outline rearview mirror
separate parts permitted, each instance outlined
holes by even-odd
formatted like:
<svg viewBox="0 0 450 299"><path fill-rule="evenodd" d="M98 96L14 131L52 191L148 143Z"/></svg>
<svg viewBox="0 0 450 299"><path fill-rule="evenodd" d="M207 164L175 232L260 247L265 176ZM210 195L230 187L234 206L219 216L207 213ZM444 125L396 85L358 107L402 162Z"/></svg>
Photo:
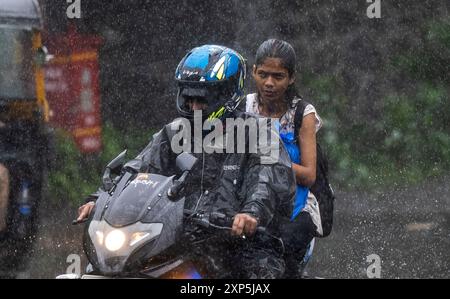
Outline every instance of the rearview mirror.
<svg viewBox="0 0 450 299"><path fill-rule="evenodd" d="M181 170L183 173L180 177L179 179L175 180L172 187L170 187L167 193L169 198L173 200L177 199L179 192L184 188L184 184L189 172L194 166L198 159L188 153L184 152L177 156L176 160L176 164L177 168Z"/></svg>
<svg viewBox="0 0 450 299"><path fill-rule="evenodd" d="M110 161L106 167L107 168L111 169L112 171L116 170L116 168L120 167L123 165L126 153L127 153L127 150L125 150L122 152L116 157L111 161Z"/></svg>
<svg viewBox="0 0 450 299"><path fill-rule="evenodd" d="M124 163L125 156L127 152L127 150L122 151L118 156L108 163L104 172L102 180L103 184L103 189L106 191L110 191L113 186L113 181L111 177L112 172L113 173L118 173L122 167Z"/></svg>

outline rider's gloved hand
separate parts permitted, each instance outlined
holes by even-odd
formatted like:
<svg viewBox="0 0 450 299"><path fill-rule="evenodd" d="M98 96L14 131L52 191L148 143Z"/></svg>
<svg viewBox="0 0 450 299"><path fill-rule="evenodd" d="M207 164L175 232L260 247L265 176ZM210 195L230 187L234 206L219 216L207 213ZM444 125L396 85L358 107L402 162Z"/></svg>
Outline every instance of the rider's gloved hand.
<svg viewBox="0 0 450 299"><path fill-rule="evenodd" d="M249 236L253 235L255 233L258 222L257 219L252 216L248 214L242 213L235 215L232 227L232 232L231 230L232 235L242 236L243 234Z"/></svg>
<svg viewBox="0 0 450 299"><path fill-rule="evenodd" d="M78 216L77 220L78 222L82 221L87 218L88 218L91 212L95 205L95 202L91 201L87 203L78 208Z"/></svg>

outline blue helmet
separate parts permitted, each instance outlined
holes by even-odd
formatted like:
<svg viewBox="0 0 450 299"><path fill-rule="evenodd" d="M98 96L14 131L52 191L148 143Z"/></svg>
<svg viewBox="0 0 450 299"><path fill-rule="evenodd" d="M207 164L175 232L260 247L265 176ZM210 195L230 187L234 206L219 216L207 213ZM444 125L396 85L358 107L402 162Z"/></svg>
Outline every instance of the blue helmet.
<svg viewBox="0 0 450 299"><path fill-rule="evenodd" d="M246 75L246 64L244 58L237 52L227 47L215 45L205 45L193 49L186 54L184 58L180 61L175 73L175 79L178 86L177 105L177 109L180 115L188 118L192 118L193 112L187 104L188 100L195 98L199 99L207 104L206 115L209 118L220 118L227 111L234 111L244 97L244 86Z"/></svg>

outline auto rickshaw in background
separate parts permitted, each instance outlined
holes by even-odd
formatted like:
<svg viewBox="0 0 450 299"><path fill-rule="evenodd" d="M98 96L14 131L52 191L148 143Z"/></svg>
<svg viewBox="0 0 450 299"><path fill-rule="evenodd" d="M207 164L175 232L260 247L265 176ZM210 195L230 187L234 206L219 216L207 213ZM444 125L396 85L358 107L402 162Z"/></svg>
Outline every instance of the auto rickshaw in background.
<svg viewBox="0 0 450 299"><path fill-rule="evenodd" d="M0 217L6 217L6 228L0 232L0 276L23 266L27 255L32 247L36 232L38 219L37 215L39 202L43 199L43 190L45 185L47 169L50 160L52 133L48 125L49 115L49 109L45 96L43 67L46 61L47 55L41 39L42 19L39 6L37 0L0 0L0 164L8 175L8 202L2 214L0 207Z"/></svg>

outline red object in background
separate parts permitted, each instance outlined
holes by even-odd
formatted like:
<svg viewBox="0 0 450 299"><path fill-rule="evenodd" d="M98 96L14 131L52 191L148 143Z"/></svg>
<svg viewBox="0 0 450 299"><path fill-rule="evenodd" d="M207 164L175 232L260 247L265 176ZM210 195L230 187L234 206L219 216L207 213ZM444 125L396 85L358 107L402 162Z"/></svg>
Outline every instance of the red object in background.
<svg viewBox="0 0 450 299"><path fill-rule="evenodd" d="M55 56L48 64L45 71L46 89L46 95L51 109L50 120L55 126L63 128L71 132L79 149L83 153L98 153L102 148L101 134L102 126L100 106L98 49L102 43L102 39L97 36L77 34L75 27L69 27L68 33L64 35L52 36L47 36L46 43L50 53Z"/></svg>

